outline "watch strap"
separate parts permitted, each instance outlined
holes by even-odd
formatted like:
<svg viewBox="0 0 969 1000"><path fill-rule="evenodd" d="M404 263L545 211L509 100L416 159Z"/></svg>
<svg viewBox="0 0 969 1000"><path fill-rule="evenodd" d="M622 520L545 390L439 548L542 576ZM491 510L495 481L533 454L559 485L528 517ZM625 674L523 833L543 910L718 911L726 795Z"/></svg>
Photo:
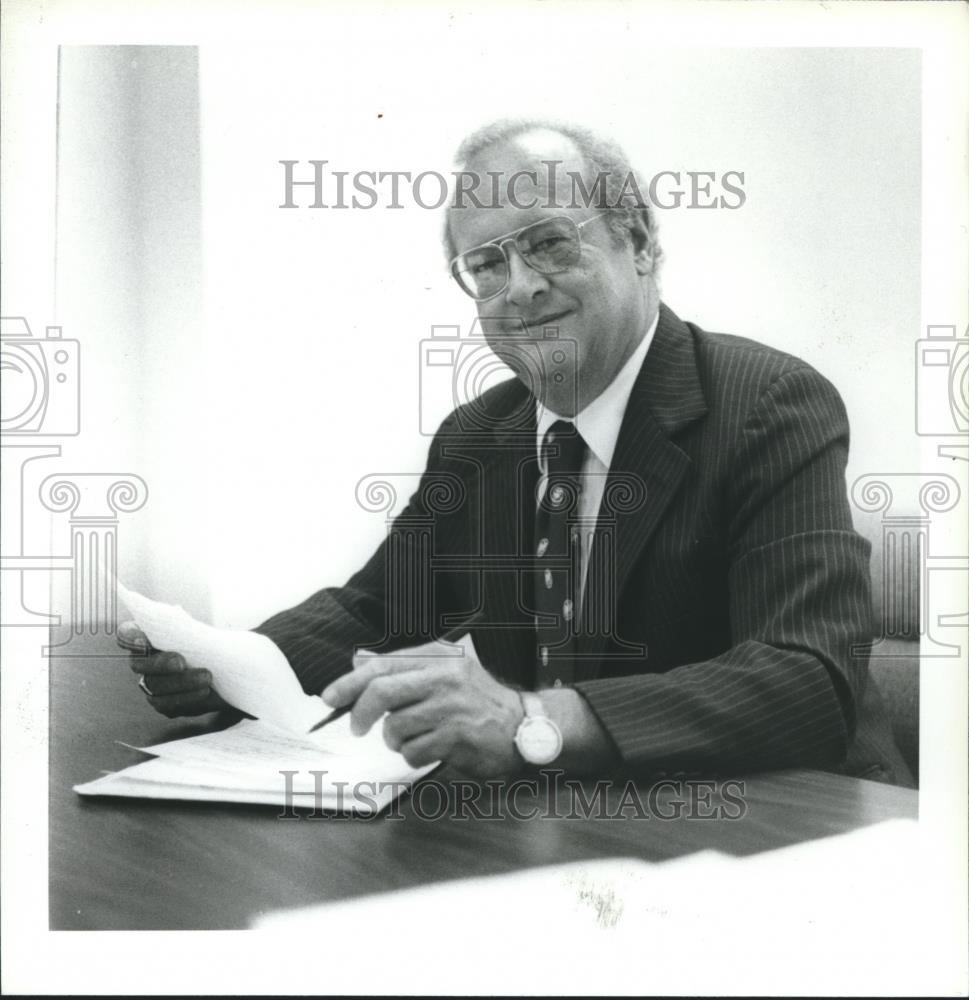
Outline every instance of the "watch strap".
<svg viewBox="0 0 969 1000"><path fill-rule="evenodd" d="M523 708L524 714L526 718L539 718L548 717L540 698L535 692L520 691L520 696Z"/></svg>

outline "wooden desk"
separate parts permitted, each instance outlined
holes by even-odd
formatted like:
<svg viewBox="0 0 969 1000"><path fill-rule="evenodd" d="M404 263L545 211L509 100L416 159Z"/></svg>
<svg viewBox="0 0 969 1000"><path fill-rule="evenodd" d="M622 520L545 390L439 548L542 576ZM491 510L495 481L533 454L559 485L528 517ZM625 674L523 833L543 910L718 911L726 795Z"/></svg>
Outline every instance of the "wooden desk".
<svg viewBox="0 0 969 1000"><path fill-rule="evenodd" d="M706 849L742 856L844 832L885 819L918 816L915 791L809 771L782 772L746 779L747 816L738 821L549 819L482 821L423 820L405 800L397 820L279 820L275 808L79 798L71 786L141 759L114 741L142 745L199 732L201 724L164 720L148 707L124 658L52 660L51 671L50 848L50 924L52 929L226 929L247 927L254 917L269 911L461 877L494 874L556 863L621 856L655 862Z"/></svg>

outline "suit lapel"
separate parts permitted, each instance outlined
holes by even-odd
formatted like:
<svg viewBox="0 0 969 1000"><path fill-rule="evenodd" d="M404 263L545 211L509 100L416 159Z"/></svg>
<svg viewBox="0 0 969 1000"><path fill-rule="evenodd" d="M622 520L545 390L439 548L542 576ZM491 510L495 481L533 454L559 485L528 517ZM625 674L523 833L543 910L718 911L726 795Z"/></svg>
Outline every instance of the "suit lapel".
<svg viewBox="0 0 969 1000"><path fill-rule="evenodd" d="M533 615L525 609L531 604L530 589L534 518L533 507L537 480L536 427L534 406L524 387L517 380L509 384L507 393L501 401L502 409L513 414L511 419L498 425L494 433L481 437L475 451L481 471L482 522L481 526L483 599L487 623L475 631L475 641L483 661L499 678L528 685L533 679L535 648Z"/></svg>
<svg viewBox="0 0 969 1000"><path fill-rule="evenodd" d="M705 415L707 409L697 369L693 337L688 328L665 305L661 305L656 333L627 404L599 512L589 566L575 668L575 680L589 679L599 674L602 657L623 653L615 644L617 607L627 580L677 492L691 462L687 456L671 439L677 431Z"/></svg>

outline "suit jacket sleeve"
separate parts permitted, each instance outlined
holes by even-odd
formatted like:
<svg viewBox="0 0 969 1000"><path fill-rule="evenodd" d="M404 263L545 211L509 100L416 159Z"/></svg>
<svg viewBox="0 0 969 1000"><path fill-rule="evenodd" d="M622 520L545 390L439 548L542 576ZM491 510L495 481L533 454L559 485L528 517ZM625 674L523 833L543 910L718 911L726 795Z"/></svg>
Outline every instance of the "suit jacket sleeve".
<svg viewBox="0 0 969 1000"><path fill-rule="evenodd" d="M728 536L730 649L708 660L679 665L666 672L586 681L576 684L611 737L626 767L635 770L717 771L792 766L825 766L842 760L853 734L866 673L866 658L852 655L852 647L870 639L869 543L853 532L844 479L848 448L848 419L837 391L813 368L791 369L767 386L748 413L734 445L724 488L724 519Z"/></svg>

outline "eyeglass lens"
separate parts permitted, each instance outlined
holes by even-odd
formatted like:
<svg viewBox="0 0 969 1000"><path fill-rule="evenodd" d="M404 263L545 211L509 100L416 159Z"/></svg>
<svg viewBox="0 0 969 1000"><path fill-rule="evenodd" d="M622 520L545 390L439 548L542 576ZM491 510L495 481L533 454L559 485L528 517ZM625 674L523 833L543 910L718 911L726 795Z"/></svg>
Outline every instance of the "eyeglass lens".
<svg viewBox="0 0 969 1000"><path fill-rule="evenodd" d="M554 218L541 221L525 228L513 237L516 248L528 265L539 272L549 274L566 270L578 260L580 253L579 233L574 223L569 218ZM494 243L470 250L455 260L452 266L454 276L465 292L475 299L484 299L498 294L508 283L508 260L502 247Z"/></svg>

